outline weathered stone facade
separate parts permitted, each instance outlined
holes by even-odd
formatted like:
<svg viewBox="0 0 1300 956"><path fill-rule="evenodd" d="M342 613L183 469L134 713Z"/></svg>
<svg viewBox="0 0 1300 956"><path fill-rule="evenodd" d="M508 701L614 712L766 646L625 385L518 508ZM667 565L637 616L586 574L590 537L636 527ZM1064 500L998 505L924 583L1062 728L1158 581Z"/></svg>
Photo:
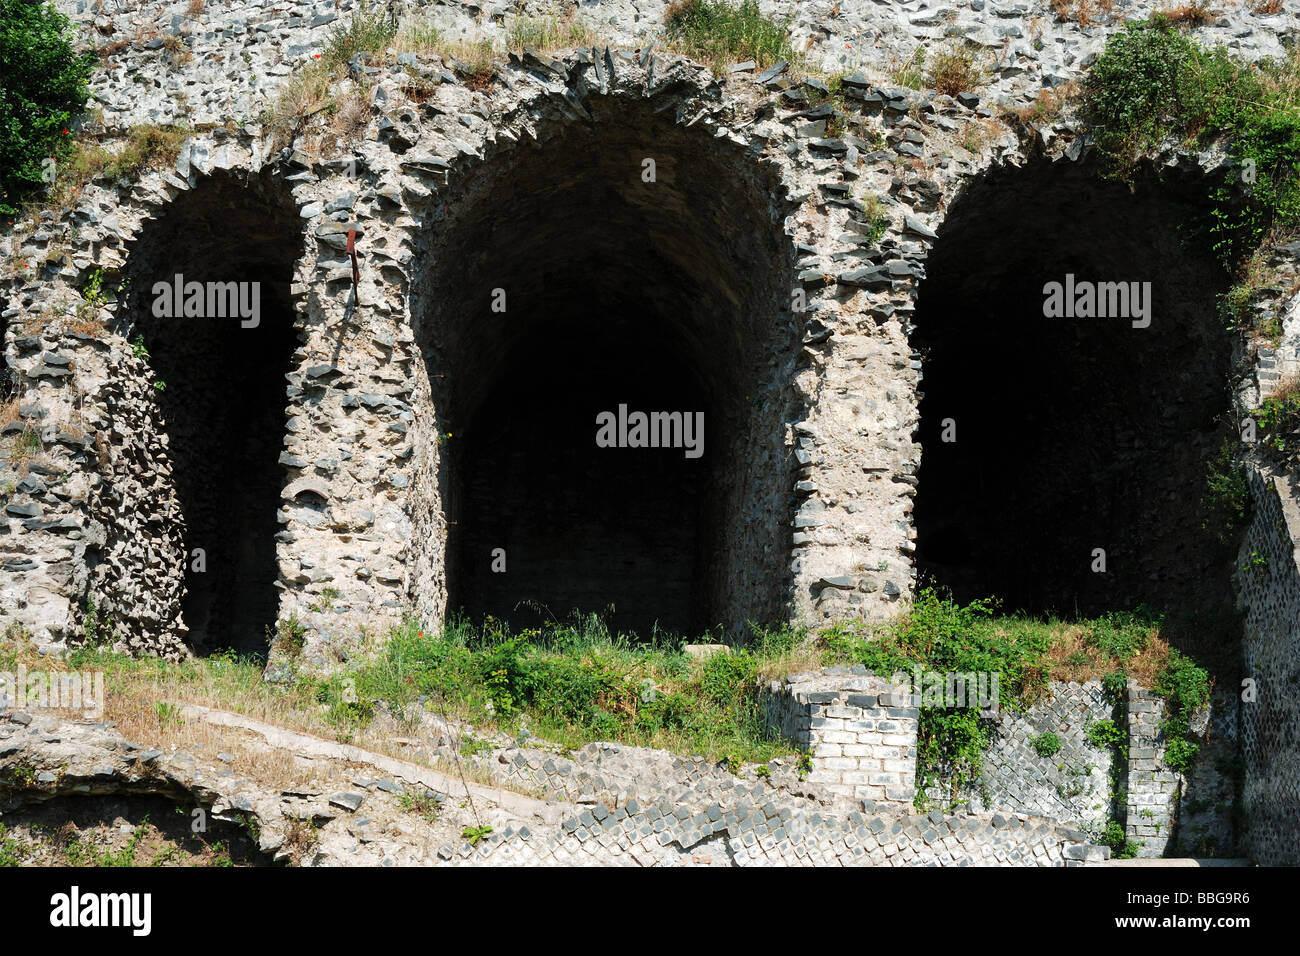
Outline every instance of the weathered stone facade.
<svg viewBox="0 0 1300 956"><path fill-rule="evenodd" d="M1221 336L1212 296L1222 285L1179 247L1158 253L1168 290L1179 286L1172 362L1112 335L1088 355L1133 357L1113 404L1084 411L1087 381L1061 400L1068 426L1038 459L950 459L935 433L947 416L941 397L985 389L962 361L1010 350L1003 389L982 408L1014 418L1033 350L960 330L968 305L1005 293L1023 262L997 258L1015 245L1018 196L1033 194L1031 249L1048 247L1071 224L1032 183L1079 185L1093 176L1087 131L1071 116L1018 136L995 110L1080 77L1119 22L1085 28L1055 20L1048 5L836 3L763 4L793 18L793 37L815 62L848 70L840 135L827 133L835 110L784 70L738 69L724 77L651 45L664 4L583 6L611 42L557 55L513 54L488 92L469 89L441 59L404 54L368 68L376 114L355 145L297 142L277 151L258 117L284 78L310 59L352 3L236 4L192 18L167 4L74 2L59 5L109 41L154 28L193 51L191 64L170 61L160 38L126 48L95 83L106 133L186 118L197 128L175 165L131 183L92 183L67 215L22 224L5 240L4 351L22 416L4 434L35 433L39 460L1 462L7 491L0 537L0 615L51 649L76 638L90 606L112 618L125 647L176 656L220 646L265 646L265 630L294 617L307 627L306 663L325 670L408 611L431 623L461 606L488 613L535 598L556 613L614 603L632 624L742 635L747 622L885 619L908 605L921 568L981 586L989 562L961 542L988 529L913 516L913 505L959 515L989 504L1007 581L1051 567L1022 600L1047 605L1073 593L1102 604L1228 588L1225 574L1179 527L1213 437L1199 427L1231 407L1210 393L1229 385L1245 403L1300 368L1300 297L1280 304L1284 334L1276 351ZM1240 717L1253 852L1268 860L1294 845L1299 715L1291 702L1299 612L1294 489L1253 475L1256 515L1242 554L1266 554L1268 574L1237 576L1246 618L1246 672L1261 689ZM1189 204L1183 184L1230 175L1224 154L1170 151L1152 161L1141 187L1142 234L1111 194L1089 193L1104 214L1061 246L1104 275L1125 269ZM591 465L590 401L616 408L623 395L706 410L704 463ZM180 274L201 282L261 282L260 325L203 330L152 315L152 285ZM963 35L995 57L986 88L955 98L898 87L888 73L920 44ZM1058 498L1094 492L1114 540L1087 541L1088 521L1025 529L1057 461L1069 461ZM1202 31L1249 58L1276 55L1297 26L1294 12L1264 18L1242 8ZM429 10L450 36L500 35L498 18L438 4ZM132 280L104 309L82 302L79 291L95 268ZM1106 547L1118 570L1110 579L1085 575L1091 548ZM876 243L864 201L875 196L887 223ZM498 546L511 564L502 580L484 571ZM355 287L346 243L353 231L361 266ZM1042 530L1032 547L1018 553L1014 536ZM1149 494L1126 499L1134 471ZM968 252L994 250L972 270ZM1300 248L1274 251L1293 265ZM1093 255L1112 228L1114 247ZM108 333L81 330L98 317Z"/></svg>

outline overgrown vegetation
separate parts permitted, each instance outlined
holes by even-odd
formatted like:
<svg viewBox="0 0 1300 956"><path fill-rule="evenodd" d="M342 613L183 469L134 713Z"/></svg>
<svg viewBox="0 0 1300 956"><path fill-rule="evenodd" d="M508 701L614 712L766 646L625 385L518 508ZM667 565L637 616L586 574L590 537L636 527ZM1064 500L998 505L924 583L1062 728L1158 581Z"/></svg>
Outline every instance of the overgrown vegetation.
<svg viewBox="0 0 1300 956"><path fill-rule="evenodd" d="M795 61L796 55L789 40L788 23L776 23L763 15L756 0L743 0L738 5L722 0L674 0L665 13L665 37L669 45L683 54L711 65L716 73L722 73L729 64L753 60L761 70L780 60Z"/></svg>
<svg viewBox="0 0 1300 956"><path fill-rule="evenodd" d="M1270 230L1292 231L1300 220L1300 48L1292 47L1284 61L1238 64L1224 47L1206 49L1179 31L1167 17L1156 15L1151 20L1133 23L1111 37L1086 82L1086 95L1097 141L1111 175L1130 180L1140 160L1171 136L1189 147L1224 136L1240 174L1212 187L1215 248L1224 263L1233 267L1257 247Z"/></svg>
<svg viewBox="0 0 1300 956"><path fill-rule="evenodd" d="M1000 708L1020 709L1037 699L1051 680L1101 680L1109 695L1121 701L1129 675L1166 696L1167 762L1178 769L1188 768L1196 752L1190 740L1190 718L1209 698L1206 669L1166 645L1160 634L1162 618L1142 611L1073 622L997 614L991 600L960 606L928 588L920 590L908 615L881 625L842 623L819 634L755 629L745 647L699 659L666 642L640 642L610 632L596 615L516 633L491 618L478 628L460 620L433 634L411 621L393 630L381 648L364 651L346 668L326 677L300 676L284 688L261 681L263 661L226 654L180 662L129 658L107 651L98 612L88 607L87 642L68 656L66 667L103 669L108 701L140 700L141 717L129 716L125 725L174 738L191 730L171 700L228 707L313 732L333 731L342 739L361 738L381 707L400 720L415 720L425 712L472 722L476 733L458 742L467 755L490 747L494 731L519 732L572 749L594 740L613 740L709 757L734 771L793 751L788 743L768 737L761 718L758 693L766 679L830 665L860 663L887 678L898 672L998 673ZM924 807L938 782L951 781L948 800L977 785L993 721L972 707L926 706L920 712L918 734L918 805ZM280 623L284 638L291 641L303 626L289 617ZM814 769L816 759L803 752L796 763L801 777ZM1050 733L1032 742L1043 753L1053 749ZM418 813L435 811L412 797L407 808ZM1088 737L1100 747L1110 740L1093 728Z"/></svg>
<svg viewBox="0 0 1300 956"><path fill-rule="evenodd" d="M962 607L929 588L921 588L908 615L871 629L850 623L834 626L822 638L834 657L861 663L883 677L917 668L927 672L999 674L999 708L1020 710L1038 698L1051 680L1101 680L1110 693L1121 692L1129 675L1168 696L1165 732L1179 769L1189 766L1196 749L1189 739L1191 715L1209 699L1209 674L1160 638L1163 618L1144 609L1133 612L1113 612L1087 621L1044 620L1021 615L999 616L993 601L976 601ZM918 724L917 804L928 806L926 791L947 780L949 800L958 800L962 791L979 788L985 750L997 721L982 715L969 697L967 707L922 707Z"/></svg>
<svg viewBox="0 0 1300 956"><path fill-rule="evenodd" d="M15 215L23 196L47 184L51 161L57 164L69 151L70 128L74 118L82 112L88 99L88 84L95 60L94 54L75 51L68 19L49 3L34 3L29 0L0 0L0 61L5 65L0 74L0 214Z"/></svg>
<svg viewBox="0 0 1300 956"><path fill-rule="evenodd" d="M28 212L40 207L60 208L69 206L87 184L97 179L118 180L135 180L148 170L174 165L185 141L193 133L188 127L147 124L131 128L117 148L111 148L90 137L81 137L69 143L58 161L49 168L48 189L30 202Z"/></svg>
<svg viewBox="0 0 1300 956"><path fill-rule="evenodd" d="M507 47L521 51L528 47L543 52L592 45L597 36L571 6L562 11L554 10L547 13L515 17L506 22Z"/></svg>
<svg viewBox="0 0 1300 956"><path fill-rule="evenodd" d="M302 130L306 121L320 113L329 118L321 137L347 141L356 136L365 126L371 114L369 91L361 80L349 80L348 65L355 56L369 59L385 50L398 34L398 26L383 8L372 2L361 2L354 10L349 22L333 31L325 49L314 57L312 62L296 72L273 104L262 117L277 145L283 146L291 142Z"/></svg>
<svg viewBox="0 0 1300 956"><path fill-rule="evenodd" d="M1262 447L1277 459L1288 460L1295 458L1300 449L1300 380L1293 379L1283 383L1271 397L1265 399L1260 406L1251 413L1258 431L1257 436Z"/></svg>
<svg viewBox="0 0 1300 956"><path fill-rule="evenodd" d="M534 733L573 748L603 738L706 755L716 760L730 754L745 761L763 761L791 750L788 745L764 736L758 707L759 673L775 665L799 643L796 632L758 632L749 648L697 661L668 644L641 644L609 632L598 617L591 615L516 634L503 624L489 619L481 629L459 620L437 634L425 632L412 621L394 630L379 657L321 685L321 701L336 705L345 689L353 690L358 701L381 701L397 713L419 708L445 707L509 729L524 719Z"/></svg>

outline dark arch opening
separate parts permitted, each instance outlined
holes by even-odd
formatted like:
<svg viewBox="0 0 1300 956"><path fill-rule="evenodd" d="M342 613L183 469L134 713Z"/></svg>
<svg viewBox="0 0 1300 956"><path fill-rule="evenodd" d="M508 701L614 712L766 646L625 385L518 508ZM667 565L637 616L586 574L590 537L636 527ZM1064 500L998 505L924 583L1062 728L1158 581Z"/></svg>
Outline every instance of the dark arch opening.
<svg viewBox="0 0 1300 956"><path fill-rule="evenodd" d="M1101 180L1089 165L1040 162L992 171L954 203L919 290L914 340L924 357L919 433L923 456L914 511L918 570L963 601L994 594L1011 610L1088 615L1143 606L1172 615L1231 606L1231 553L1204 524L1207 465L1226 437L1234 342L1218 316L1216 299L1231 279L1213 255L1208 235L1207 182L1197 175L1146 176L1135 191ZM1045 284L1059 281L1064 294L1068 274L1075 278L1075 307L1087 307L1080 282L1150 282L1150 326L1131 304L1129 317L1046 317ZM1105 573L1094 572L1095 549L1105 550ZM957 441L944 442L945 422L951 418Z"/></svg>
<svg viewBox="0 0 1300 956"><path fill-rule="evenodd" d="M490 156L456 184L431 235L427 295L413 308L428 363L442 444L441 497L449 529L446 556L448 610L532 627L548 616L596 612L622 632L700 633L712 628L739 635L746 622L776 620L783 601L794 473L783 439L799 330L788 309L794 262L774 175L735 145L672 122L670 110L598 96L588 104L595 121L571 123L538 145L511 147ZM703 414L702 453L696 456L679 430L676 447L597 447L597 416L626 412ZM496 548L505 551L505 573L493 570ZM505 312L494 311L494 289L505 294ZM654 159L654 182L644 181L645 159Z"/></svg>
<svg viewBox="0 0 1300 956"><path fill-rule="evenodd" d="M177 197L136 242L123 274L130 280L123 310L125 337L144 346L157 380L166 387L154 395L169 442L172 474L184 521L185 585L182 609L191 647L202 652L228 648L243 652L265 652L278 609L276 535L283 475L279 461L285 428L286 376L296 339L290 290L295 262L301 252L300 219L287 189L255 177L246 182L217 174ZM183 297L191 281L204 285L202 315L159 315L160 282L174 289L177 275L183 276ZM228 297L229 283L235 283L239 301Z"/></svg>

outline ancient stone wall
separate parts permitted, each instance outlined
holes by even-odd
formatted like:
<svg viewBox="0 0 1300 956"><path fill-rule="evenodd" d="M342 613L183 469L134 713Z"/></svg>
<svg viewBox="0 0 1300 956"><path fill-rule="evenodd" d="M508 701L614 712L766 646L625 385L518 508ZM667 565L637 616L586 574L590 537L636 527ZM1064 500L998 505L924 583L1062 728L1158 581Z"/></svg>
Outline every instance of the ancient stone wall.
<svg viewBox="0 0 1300 956"><path fill-rule="evenodd" d="M1297 560L1297 544L1300 540L1300 517L1287 479L1263 469L1250 470L1254 514L1241 551L1243 567L1238 576L1241 599L1246 615L1244 676L1253 686L1242 690L1240 721L1241 754L1244 761L1243 811L1250 823L1246 843L1250 855L1262 863L1295 865L1298 861L1295 834L1300 831L1300 710L1294 690L1300 680L1300 564Z"/></svg>
<svg viewBox="0 0 1300 956"><path fill-rule="evenodd" d="M49 648L80 638L91 606L112 617L124 647L172 655L264 641L266 629L295 618L305 629L304 667L327 669L408 612L432 626L459 606L490 614L538 600L552 613L612 600L634 625L743 634L747 622L881 620L905 609L923 570L960 585L973 560L943 516L987 508L1001 553L999 590L1026 568L1025 607L1084 592L1098 605L1228 590L1223 569L1202 548L1191 498L1229 392L1275 387L1300 368L1300 297L1283 304L1283 334L1276 350L1224 336L1212 308L1222 282L1191 243L1152 254L1176 319L1163 368L1121 335L1095 342L981 336L992 301L1039 286L1040 250L1064 248L1090 268L1115 272L1174 232L1193 185L1232 174L1223 150L1165 151L1149 164L1131 222L1093 178L1087 132L1072 114L1016 133L998 116L1082 75L1121 20L1157 5L1119 3L1114 21L1084 27L1060 21L1047 3L962 2L943 9L849 2L767 3L812 62L842 73L842 104L785 70L740 65L721 76L651 44L667 4L592 3L584 7L602 42L560 55L512 54L488 90L471 89L444 58L402 53L362 66L376 113L355 143L273 142L260 116L290 75L311 61L355 3L215 3L196 17L168 3L62 0L59 5L104 44L121 44L94 82L106 141L142 123L189 122L194 132L175 164L128 183L92 182L66 214L20 223L6 238L0 316L20 414L3 437L34 434L38 452L1 460L0 613ZM1239 574L1248 674L1267 692L1241 710L1248 812L1258 812L1257 853L1275 853L1296 830L1294 674L1296 603L1294 488L1254 476L1255 517L1243 554L1266 555L1268 572ZM545 427L632 399L667 402L655 380L707 414L704 463L590 454L594 423ZM149 323L146 284L175 265L224 280L266 283L267 326L281 338ZM1021 414L1026 391L1073 424L1028 457L1024 432L1012 436L1015 455L955 461L934 441L944 396L985 395L985 358L1000 391L984 405L992 420ZM920 48L961 35L990 56L987 83L957 98L899 87L891 74ZM1228 10L1196 34L1250 59L1278 55L1297 28L1295 11L1268 16ZM1083 542L1087 520L1041 536L1062 551L1018 550L1015 538L1063 468L1066 499L1043 506L1058 518L1085 496L1101 502L1115 541ZM422 6L450 38L502 37L504 23L445 5ZM1033 342L1122 370L1053 392L1076 366L1045 360ZM80 295L94 269L138 282L102 309ZM1079 572L1093 546L1107 547L1121 574L1105 579ZM1031 786L1006 782L1028 804L1051 804L1049 774ZM1095 222L1052 204L1093 191ZM980 475L945 498L940 473ZM354 286L347 235L355 234L361 274ZM490 568L496 547L505 550L504 578Z"/></svg>

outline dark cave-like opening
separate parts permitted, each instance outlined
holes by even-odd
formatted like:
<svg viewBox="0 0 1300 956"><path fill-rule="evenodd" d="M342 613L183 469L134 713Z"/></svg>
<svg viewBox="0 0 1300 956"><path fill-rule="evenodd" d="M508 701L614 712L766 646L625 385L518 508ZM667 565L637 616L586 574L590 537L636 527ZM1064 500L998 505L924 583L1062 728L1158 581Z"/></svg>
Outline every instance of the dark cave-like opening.
<svg viewBox="0 0 1300 956"><path fill-rule="evenodd" d="M184 519L185 585L182 612L193 649L265 652L278 609L276 539L283 474L279 461L285 428L286 376L296 340L290 290L294 265L301 251L299 217L288 193L256 179L248 183L214 176L176 199L137 244L124 271L130 282L125 313L131 324L126 335L144 347L158 383L154 396L169 442L173 480ZM159 297L176 299L177 276L182 276L182 306L197 282L204 288L202 315L160 314Z"/></svg>
<svg viewBox="0 0 1300 956"><path fill-rule="evenodd" d="M430 252L430 292L416 314L434 388L442 444L441 493L449 526L446 559L448 613L495 617L517 627L594 611L622 633L740 631L746 621L774 619L781 601L794 472L781 451L785 413L776 370L797 350L796 324L787 310L794 266L770 176L734 146L681 127L647 107L598 98L590 104L595 122L573 124L542 145L513 148L484 161L449 199ZM704 418L701 455L686 447L689 435L672 424L677 447L598 447L597 416L638 413L680 413L682 425ZM645 180L646 158L655 161L653 181Z"/></svg>
<svg viewBox="0 0 1300 956"><path fill-rule="evenodd" d="M1160 183L1149 177L1134 191L1102 180L1087 166L1042 163L993 171L954 204L919 289L914 341L924 357L919 438L924 450L914 514L919 572L963 601L996 595L1007 610L1088 615L1141 606L1176 616L1231 604L1231 555L1204 525L1207 465L1226 435L1233 342L1215 307L1230 279L1209 248L1204 179L1168 173ZM1062 300L1073 281L1073 317L1044 315L1053 282L1060 283ZM1123 305L1118 287L1096 288L1090 318L1085 283L1132 283L1127 315L1096 315ZM1135 305L1149 300L1149 327L1134 327L1148 320Z"/></svg>

